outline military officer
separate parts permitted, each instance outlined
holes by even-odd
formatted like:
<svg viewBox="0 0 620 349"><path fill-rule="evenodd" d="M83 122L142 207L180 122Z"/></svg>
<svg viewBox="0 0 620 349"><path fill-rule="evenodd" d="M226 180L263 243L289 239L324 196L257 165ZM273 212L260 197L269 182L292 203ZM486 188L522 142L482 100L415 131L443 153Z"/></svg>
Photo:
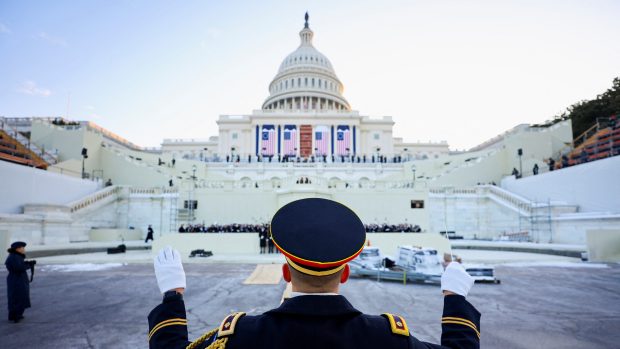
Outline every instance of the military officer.
<svg viewBox="0 0 620 349"><path fill-rule="evenodd" d="M271 235L275 245L287 260L282 267L283 278L292 284L292 296L278 307L261 315L251 316L241 312L231 314L224 319L219 327L208 332L193 342L188 341L187 322L183 298L186 282L179 253L168 246L160 252L153 263L159 287L164 296L163 302L149 313L149 348L232 348L469 348L479 348L480 328L480 314L465 298L473 284L473 280L459 263L449 263L442 276L441 287L444 297L441 345L421 342L411 334L405 319L395 314L367 315L357 310L342 296L338 294L339 284L346 282L349 275L348 262L356 257L362 250L366 239L364 225L352 210L334 201L316 198L293 201L282 207L272 218Z"/></svg>

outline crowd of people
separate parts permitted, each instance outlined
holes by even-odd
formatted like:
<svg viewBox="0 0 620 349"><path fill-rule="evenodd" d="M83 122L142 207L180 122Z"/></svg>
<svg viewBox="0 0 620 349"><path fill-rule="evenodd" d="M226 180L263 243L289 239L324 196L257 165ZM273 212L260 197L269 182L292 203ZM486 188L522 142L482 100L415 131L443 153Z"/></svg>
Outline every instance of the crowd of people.
<svg viewBox="0 0 620 349"><path fill-rule="evenodd" d="M417 233L421 232L421 228L417 225L413 225L405 223L397 224L387 224L365 224L366 233L367 232L410 232Z"/></svg>
<svg viewBox="0 0 620 349"><path fill-rule="evenodd" d="M222 157L216 155L209 157L202 154L195 156L188 154L183 155L183 159L191 159L206 162L216 162L237 163L244 162L251 163L255 162L280 163L329 163L327 162L336 163L401 163L409 160L410 158L399 155L394 155L390 156L386 155L332 155L320 154L307 156L287 155L271 155L263 154L242 156L238 154L227 155Z"/></svg>
<svg viewBox="0 0 620 349"><path fill-rule="evenodd" d="M303 177L299 178L296 182L296 184L310 184L313 182L307 177Z"/></svg>
<svg viewBox="0 0 620 349"><path fill-rule="evenodd" d="M264 236L268 236L270 224L244 224L234 223L221 225L213 224L208 226L203 224L188 225L182 224L177 231L180 233L258 233L262 240ZM416 233L421 232L420 226L406 223L394 224L385 224L365 224L365 228L367 232L411 232Z"/></svg>
<svg viewBox="0 0 620 349"><path fill-rule="evenodd" d="M214 224L208 226L203 224L187 224L189 225L181 224L178 230L179 233L257 233L255 232L262 233L266 232L270 229L268 224L241 224L235 223L233 224L226 224L222 225Z"/></svg>
<svg viewBox="0 0 620 349"><path fill-rule="evenodd" d="M64 119L60 118L55 118L51 123L57 126L75 126L80 125L80 122L74 121L65 121Z"/></svg>

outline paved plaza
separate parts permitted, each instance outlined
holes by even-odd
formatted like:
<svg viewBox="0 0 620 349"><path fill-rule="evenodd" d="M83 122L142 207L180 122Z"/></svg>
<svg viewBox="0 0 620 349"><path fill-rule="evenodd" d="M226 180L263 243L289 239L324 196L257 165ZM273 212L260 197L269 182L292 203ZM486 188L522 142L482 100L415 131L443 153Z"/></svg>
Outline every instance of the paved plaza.
<svg viewBox="0 0 620 349"><path fill-rule="evenodd" d="M468 298L482 313L482 348L615 348L620 341L620 291L620 265L569 265L560 263L556 266L518 265L497 267L496 274L503 281L500 285L476 284ZM151 264L91 264L55 265L42 263L37 270L31 291L33 308L26 311L24 321L18 324L0 321L0 336L3 348L147 348L147 313L161 300ZM278 305L286 285L281 279L277 284L243 283L256 271L256 264L186 264L188 287L186 298L191 339L218 325L227 314L236 311L258 314ZM353 279L342 287L342 293L361 311L377 314L388 312L399 314L406 318L413 334L423 340L439 342L442 299L438 286L375 281L368 279ZM4 280L0 285L0 308L6 309L6 284ZM4 279L7 272L3 270L0 275Z"/></svg>

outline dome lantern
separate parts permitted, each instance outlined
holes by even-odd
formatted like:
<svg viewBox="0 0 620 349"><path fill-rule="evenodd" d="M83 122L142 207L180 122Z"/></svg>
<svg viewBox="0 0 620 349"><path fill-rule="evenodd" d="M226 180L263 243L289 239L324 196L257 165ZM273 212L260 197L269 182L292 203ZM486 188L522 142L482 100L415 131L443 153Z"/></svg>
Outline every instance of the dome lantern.
<svg viewBox="0 0 620 349"><path fill-rule="evenodd" d="M301 41L300 46L283 60L277 73L269 86L270 95L263 104L262 110L305 110L326 111L330 110L349 111L351 106L342 95L343 87L334 70L329 59L315 48L312 43L314 32L310 29L308 21L309 17L306 11L304 28L299 33Z"/></svg>

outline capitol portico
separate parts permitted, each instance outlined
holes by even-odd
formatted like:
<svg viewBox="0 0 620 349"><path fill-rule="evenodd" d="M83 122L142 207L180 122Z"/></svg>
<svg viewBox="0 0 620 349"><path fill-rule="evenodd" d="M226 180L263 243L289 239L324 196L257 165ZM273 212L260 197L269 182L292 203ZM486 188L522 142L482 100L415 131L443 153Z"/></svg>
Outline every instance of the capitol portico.
<svg viewBox="0 0 620 349"><path fill-rule="evenodd" d="M300 46L282 61L277 73L269 85L269 93L260 110L254 110L250 115L221 115L218 120L219 135L207 141L177 140L166 139L162 144L162 152L181 158L194 158L222 160L226 158L233 159L239 157L239 161L249 161L270 158L277 161L289 157L307 159L314 157L319 161L333 162L352 161L352 156L369 162L382 156L392 162L395 157L405 160L410 159L435 158L441 155L447 155L449 151L447 142L427 143L404 143L402 139L393 137L394 122L391 116L375 118L362 115L352 108L343 94L344 88L329 59L312 45L314 33L310 28L307 13L304 28L299 32Z"/></svg>

